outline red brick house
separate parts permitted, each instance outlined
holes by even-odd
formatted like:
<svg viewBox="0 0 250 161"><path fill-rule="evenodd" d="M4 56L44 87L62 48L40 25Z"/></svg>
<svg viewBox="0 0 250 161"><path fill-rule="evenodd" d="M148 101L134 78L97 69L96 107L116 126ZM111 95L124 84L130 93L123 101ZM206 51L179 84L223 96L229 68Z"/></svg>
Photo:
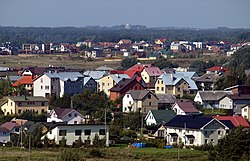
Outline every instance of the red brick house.
<svg viewBox="0 0 250 161"><path fill-rule="evenodd" d="M127 92L130 90L143 90L146 88L139 82L138 82L136 78L132 79L127 79L125 78L123 79L113 87L110 90L110 100L116 100L116 98L121 97Z"/></svg>

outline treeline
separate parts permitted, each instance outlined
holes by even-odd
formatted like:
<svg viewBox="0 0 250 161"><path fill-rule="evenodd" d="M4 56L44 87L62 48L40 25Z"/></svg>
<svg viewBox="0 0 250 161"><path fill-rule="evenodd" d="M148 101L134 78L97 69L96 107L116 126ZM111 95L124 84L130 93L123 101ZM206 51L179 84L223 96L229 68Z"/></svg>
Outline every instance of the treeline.
<svg viewBox="0 0 250 161"><path fill-rule="evenodd" d="M167 38L167 41L170 42L177 40L201 41L205 42L210 41L215 41L226 40L235 43L242 42L250 40L250 29L204 29L200 30L196 29L170 29L150 28L146 28L130 30L110 28L95 28L87 27L83 28L67 27L59 27L55 28L43 27L0 27L0 43L6 42L8 41L17 46L26 43L39 43L37 44L46 43L61 43L65 42L70 43L74 43L88 39L94 40L95 42L104 41L117 42L121 39L125 38L130 39L134 41L145 40L152 41L156 38Z"/></svg>

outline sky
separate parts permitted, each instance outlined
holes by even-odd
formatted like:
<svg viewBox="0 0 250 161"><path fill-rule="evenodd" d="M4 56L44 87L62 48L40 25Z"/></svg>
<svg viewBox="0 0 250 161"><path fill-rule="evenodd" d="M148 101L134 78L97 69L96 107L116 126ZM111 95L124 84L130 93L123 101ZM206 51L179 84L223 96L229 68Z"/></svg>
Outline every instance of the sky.
<svg viewBox="0 0 250 161"><path fill-rule="evenodd" d="M18 26L25 27L29 26L40 27L63 27L68 26L77 27L94 26L98 25L103 26L110 26L121 25L129 23L133 25L145 25L149 27L181 27L204 28L229 27L230 28L250 28L250 0L0 0L0 26Z"/></svg>

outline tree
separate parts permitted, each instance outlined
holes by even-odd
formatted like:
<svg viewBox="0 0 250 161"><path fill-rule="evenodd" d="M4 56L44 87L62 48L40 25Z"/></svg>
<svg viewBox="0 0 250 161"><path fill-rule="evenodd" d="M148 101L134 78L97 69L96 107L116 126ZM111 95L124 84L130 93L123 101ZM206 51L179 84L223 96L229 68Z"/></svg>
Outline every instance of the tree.
<svg viewBox="0 0 250 161"><path fill-rule="evenodd" d="M67 142L66 138L63 136L61 140L59 142L60 147L66 147L67 146L66 142Z"/></svg>
<svg viewBox="0 0 250 161"><path fill-rule="evenodd" d="M227 160L228 161L249 160L250 158L250 136L249 132L243 129L243 127L238 127L232 131L226 136L220 140L213 150L209 152L209 160L216 161L223 161Z"/></svg>
<svg viewBox="0 0 250 161"><path fill-rule="evenodd" d="M162 56L160 56L160 57L153 61L154 66L159 67L161 69L163 69L167 67L171 68L180 66L176 64L174 64L170 62L165 58Z"/></svg>
<svg viewBox="0 0 250 161"><path fill-rule="evenodd" d="M129 68L138 63L138 60L136 58L132 57L133 58L127 57L126 57L122 59L121 63L121 67L125 70L129 69Z"/></svg>

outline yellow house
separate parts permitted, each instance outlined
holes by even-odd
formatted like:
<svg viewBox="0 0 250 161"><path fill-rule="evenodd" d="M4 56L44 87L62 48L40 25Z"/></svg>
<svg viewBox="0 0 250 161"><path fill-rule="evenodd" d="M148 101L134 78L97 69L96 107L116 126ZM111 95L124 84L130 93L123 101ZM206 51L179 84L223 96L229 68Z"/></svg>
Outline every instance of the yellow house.
<svg viewBox="0 0 250 161"><path fill-rule="evenodd" d="M157 67L147 67L149 68L144 68L142 72L141 71L141 76L145 83L149 83L152 82L154 83L158 77L162 74L161 70Z"/></svg>
<svg viewBox="0 0 250 161"><path fill-rule="evenodd" d="M174 75L172 74L164 74L159 77L158 78L155 83L155 93L158 94L170 94L174 95L178 97L183 97L183 95L189 93L189 86L188 84L183 78L179 77L174 77Z"/></svg>
<svg viewBox="0 0 250 161"><path fill-rule="evenodd" d="M4 113L4 115L20 114L25 111L31 111L37 113L47 113L48 109L48 99L38 96L40 97L34 97L16 96L18 97L11 96L7 96L9 97L4 97L4 100L2 104L0 105L1 109Z"/></svg>
<svg viewBox="0 0 250 161"><path fill-rule="evenodd" d="M110 92L109 90L114 86L121 80L124 78L131 78L126 74L112 74L105 76L99 80L99 91L103 91L106 95L107 93L107 96L110 96Z"/></svg>

